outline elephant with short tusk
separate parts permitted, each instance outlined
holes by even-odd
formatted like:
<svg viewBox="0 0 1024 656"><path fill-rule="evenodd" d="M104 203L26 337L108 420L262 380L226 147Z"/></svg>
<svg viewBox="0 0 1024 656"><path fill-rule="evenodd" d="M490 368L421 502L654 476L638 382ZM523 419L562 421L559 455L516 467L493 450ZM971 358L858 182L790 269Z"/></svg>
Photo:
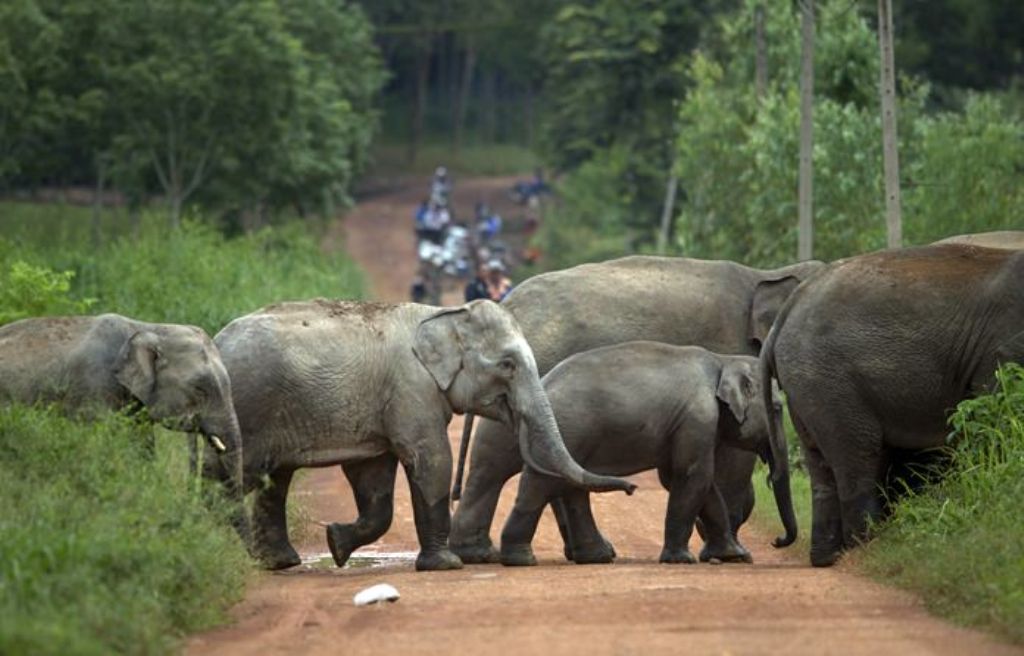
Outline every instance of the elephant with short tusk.
<svg viewBox="0 0 1024 656"><path fill-rule="evenodd" d="M720 355L699 347L637 341L589 350L566 359L541 379L567 448L576 460L593 471L622 476L656 468L669 496L661 563L695 563L687 546L698 514L703 518L705 545L699 559L751 562L751 556L732 534L725 504L714 478L715 451L725 445L762 455L770 465L773 488L786 535L775 540L775 546L787 546L795 540L797 529L790 491L786 440L778 431L772 441L756 357L736 355ZM515 505L502 532L500 558L504 565L535 565L531 544L543 507L552 500L563 496L573 523L576 563L608 563L616 556L596 529L587 492L525 467L521 477Z"/></svg>
<svg viewBox="0 0 1024 656"><path fill-rule="evenodd" d="M869 538L868 527L883 516L883 500L879 489L895 456L945 446L949 430L947 418L960 401L989 390L999 363L1024 363L1024 252L954 244L887 250L840 260L799 288L783 308L761 354L762 379L776 378L787 397L790 414L800 439L812 487L811 563L816 566L831 566L843 551Z"/></svg>
<svg viewBox="0 0 1024 656"><path fill-rule="evenodd" d="M520 455L536 470L563 477L590 490L634 490L630 482L585 472L566 452L541 384L533 354L511 313L493 302L479 301L448 309L417 305L319 300L275 304L229 323L215 338L231 377L240 424L246 440L245 479L252 488L266 475L271 483L258 489L252 510L255 551L269 569L293 566L301 561L287 538L285 507L290 482L296 468L341 465L351 483L360 515L352 524L331 524L327 530L328 547L340 567L355 549L378 539L391 525L396 464L401 463L409 481L420 551L415 563L418 571L461 568L461 560L448 549L449 498L453 462L446 429L453 413L473 412L521 429Z"/></svg>
<svg viewBox="0 0 1024 656"><path fill-rule="evenodd" d="M242 443L232 398L231 383L216 346L202 328L187 325L148 323L111 313L97 316L46 317L25 319L0 327L0 399L27 403L54 402L73 412L87 412L98 408L115 410L144 405L150 419L175 430L201 432L215 454L208 466L217 471L237 505L232 521L243 540L248 542L248 529L242 505Z"/></svg>
<svg viewBox="0 0 1024 656"><path fill-rule="evenodd" d="M722 354L757 355L777 313L794 288L824 268L823 262L809 261L771 270L760 270L732 262L648 256L632 256L538 275L517 286L502 303L516 318L535 354L541 375L571 355L597 347L635 340L648 340L677 345L697 345ZM468 479L452 521L451 547L466 563L495 562L499 559L488 534L503 485L523 467L512 433L498 423L482 420L474 440ZM757 456L734 448L722 448L716 457L715 480L726 502L733 532L748 518L755 501L751 477ZM570 526L553 503L566 546L566 558L573 559Z"/></svg>

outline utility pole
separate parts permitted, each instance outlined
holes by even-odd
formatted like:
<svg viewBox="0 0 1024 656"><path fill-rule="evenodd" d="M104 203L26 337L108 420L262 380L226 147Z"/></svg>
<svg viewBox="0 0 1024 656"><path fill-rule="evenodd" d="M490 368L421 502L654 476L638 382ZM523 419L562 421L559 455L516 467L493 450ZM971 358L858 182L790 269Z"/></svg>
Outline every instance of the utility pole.
<svg viewBox="0 0 1024 656"><path fill-rule="evenodd" d="M813 120L815 26L813 0L801 0L800 4L802 12L801 43L800 112L800 145L798 191L798 260L802 261L811 259L813 254Z"/></svg>
<svg viewBox="0 0 1024 656"><path fill-rule="evenodd" d="M754 8L755 38L755 96L759 105L762 100L767 90L767 59L764 30L765 14L764 5L759 3Z"/></svg>
<svg viewBox="0 0 1024 656"><path fill-rule="evenodd" d="M880 88L882 119L883 147L883 162L887 232L887 247L892 248L902 247L902 231L896 108L893 42L892 33L893 29L891 0L878 0L878 34L881 60L880 73Z"/></svg>

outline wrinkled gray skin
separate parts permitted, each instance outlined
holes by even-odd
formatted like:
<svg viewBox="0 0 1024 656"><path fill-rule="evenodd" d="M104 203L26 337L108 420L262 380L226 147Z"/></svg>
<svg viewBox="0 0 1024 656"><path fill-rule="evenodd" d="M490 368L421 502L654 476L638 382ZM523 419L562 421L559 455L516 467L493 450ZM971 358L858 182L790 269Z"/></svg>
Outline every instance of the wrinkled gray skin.
<svg viewBox="0 0 1024 656"><path fill-rule="evenodd" d="M1008 230L950 236L933 244L960 244L1008 250L1024 250L1024 231L1015 231Z"/></svg>
<svg viewBox="0 0 1024 656"><path fill-rule="evenodd" d="M695 563L687 545L699 512L703 519L705 543L700 560L752 561L750 554L733 536L724 500L714 480L715 451L725 445L759 454L772 464L773 489L787 535L776 540L776 547L793 543L797 531L789 484L787 446L780 430L776 441L771 443L756 357L718 355L699 347L683 347L637 340L587 351L564 360L542 379L565 444L575 459L592 471L623 476L657 468L661 482L669 492L661 563ZM530 544L545 504L564 496L573 533L575 561L579 563L609 563L615 558L595 526L587 492L525 467L521 478L515 504L502 533L500 558L504 565L536 565Z"/></svg>
<svg viewBox="0 0 1024 656"><path fill-rule="evenodd" d="M955 245L944 245L878 252L838 261L798 290L783 309L762 353L762 376L775 376L786 395L790 413L799 434L812 484L811 564L831 566L842 552L868 537L869 520L878 520L883 510L879 489L895 455L943 446L949 431L947 417L960 401L987 390L999 362L1024 362L1024 252Z"/></svg>
<svg viewBox="0 0 1024 656"><path fill-rule="evenodd" d="M215 469L238 506L232 521L243 540L249 539L241 504L242 442L232 400L231 384L216 347L203 329L185 325L145 323L114 314L95 316L51 317L26 319L0 327L0 399L26 403L55 402L72 412L88 413L99 409L124 409L139 404L144 405L150 418L176 430L201 432L216 448L211 446L210 469Z"/></svg>
<svg viewBox="0 0 1024 656"><path fill-rule="evenodd" d="M569 356L592 348L634 340L647 340L679 345L698 345L719 353L757 355L779 309L798 284L825 266L815 260L774 270L758 270L731 262L645 256L633 256L539 275L520 284L501 304L514 314L534 352L542 375ZM513 434L494 422L482 421L474 438L471 469L453 520L450 546L466 563L498 562L489 534L500 492L506 481L522 469ZM757 457L748 452L725 447L716 455L715 480L725 500L734 532L747 519L754 502L751 474ZM564 518L558 517L564 539L570 531ZM572 560L574 547L567 539L566 557Z"/></svg>
<svg viewBox="0 0 1024 656"><path fill-rule="evenodd" d="M629 482L584 472L565 449L540 382L534 358L512 315L496 304L482 300L445 311L426 305L341 302L320 300L276 304L231 322L215 338L232 380L236 408L245 440L245 480L247 489L257 488L253 512L254 550L268 568L279 569L301 562L288 540L285 507L289 484L296 468L341 465L353 486L360 517L355 523L329 525L326 538L337 565L343 565L353 550L378 538L391 526L395 469L400 461L409 480L420 551L415 566L421 570L458 569L462 562L447 549L452 458L446 429L452 415L469 411L523 427L521 448L533 467L564 476L592 490L635 489ZM258 485L264 475L269 477L269 486Z"/></svg>

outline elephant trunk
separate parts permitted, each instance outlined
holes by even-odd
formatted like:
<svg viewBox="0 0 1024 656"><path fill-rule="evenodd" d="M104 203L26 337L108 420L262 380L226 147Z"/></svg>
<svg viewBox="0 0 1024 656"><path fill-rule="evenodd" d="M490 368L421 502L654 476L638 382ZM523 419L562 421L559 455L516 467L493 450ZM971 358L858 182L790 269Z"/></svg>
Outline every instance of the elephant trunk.
<svg viewBox="0 0 1024 656"><path fill-rule="evenodd" d="M233 415L229 419L222 421L203 421L200 428L203 434L217 453L220 475L220 481L231 506L230 519L232 525L245 545L249 547L251 534L248 519L244 507L244 464L241 432L237 420ZM218 442L223 446L223 450L218 446Z"/></svg>
<svg viewBox="0 0 1024 656"><path fill-rule="evenodd" d="M522 383L513 400L514 406L513 417L523 459L532 468L546 475L560 477L588 490L596 492L621 490L630 495L637 488L633 483L616 477L598 475L583 469L571 456L562 439L550 404L538 378L534 377Z"/></svg>
<svg viewBox="0 0 1024 656"><path fill-rule="evenodd" d="M766 413L770 444L763 454L769 466L771 484L779 513L786 535L777 537L773 542L774 547L779 548L791 545L797 538L797 524L792 501L789 470L788 448L784 431L781 412L776 408L772 392L772 361L775 330L770 334L761 357L762 390Z"/></svg>

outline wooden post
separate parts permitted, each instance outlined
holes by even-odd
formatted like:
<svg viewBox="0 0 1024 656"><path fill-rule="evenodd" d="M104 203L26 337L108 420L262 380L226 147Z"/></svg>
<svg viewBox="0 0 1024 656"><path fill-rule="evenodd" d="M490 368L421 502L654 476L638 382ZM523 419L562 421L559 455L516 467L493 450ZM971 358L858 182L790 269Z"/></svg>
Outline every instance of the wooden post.
<svg viewBox="0 0 1024 656"><path fill-rule="evenodd" d="M878 0L878 34L881 60L880 73L880 88L882 119L883 147L883 162L887 232L887 247L892 248L902 247L902 231L896 108L893 42L892 37L892 23L891 0Z"/></svg>
<svg viewBox="0 0 1024 656"><path fill-rule="evenodd" d="M667 187L665 200L661 217L660 228L657 239L657 254L665 254L670 229L678 183L678 177L675 172L671 172Z"/></svg>
<svg viewBox="0 0 1024 656"><path fill-rule="evenodd" d="M810 260L813 255L813 127L814 49L815 33L813 0L801 0L802 18L802 33L800 93L800 145L798 191L798 260Z"/></svg>

